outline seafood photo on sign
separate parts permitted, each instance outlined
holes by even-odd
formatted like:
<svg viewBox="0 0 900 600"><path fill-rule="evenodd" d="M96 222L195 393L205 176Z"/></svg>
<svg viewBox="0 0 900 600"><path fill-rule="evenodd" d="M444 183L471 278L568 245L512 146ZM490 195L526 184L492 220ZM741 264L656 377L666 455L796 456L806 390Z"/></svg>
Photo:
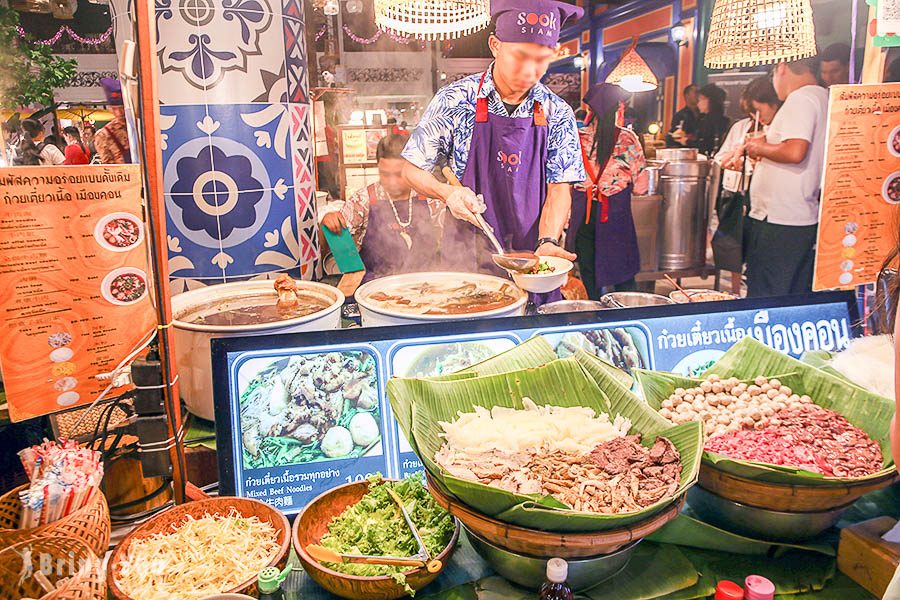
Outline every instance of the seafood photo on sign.
<svg viewBox="0 0 900 600"><path fill-rule="evenodd" d="M586 330L577 332L570 332L560 335L544 335L554 346L558 357L563 358L574 355L580 350L584 350L602 359L627 372L631 373L634 368L650 368L647 337L643 330L636 327L628 326L611 328Z"/></svg>
<svg viewBox="0 0 900 600"><path fill-rule="evenodd" d="M432 344L427 343L404 346L392 356L392 375L408 377L430 377L446 375L465 369L510 349L517 345L514 340L507 338L492 338L494 339L473 340Z"/></svg>
<svg viewBox="0 0 900 600"><path fill-rule="evenodd" d="M290 356L272 361L251 360L241 366L240 419L243 461L245 469L293 465L328 460L348 459L381 453L381 418L378 395L377 369L374 357L370 353L361 351L344 351Z"/></svg>

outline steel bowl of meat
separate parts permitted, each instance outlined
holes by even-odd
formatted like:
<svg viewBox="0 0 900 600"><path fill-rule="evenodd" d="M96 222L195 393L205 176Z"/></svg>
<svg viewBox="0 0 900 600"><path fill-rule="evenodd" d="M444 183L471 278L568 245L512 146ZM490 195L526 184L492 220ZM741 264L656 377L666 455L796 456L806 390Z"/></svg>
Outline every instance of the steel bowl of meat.
<svg viewBox="0 0 900 600"><path fill-rule="evenodd" d="M669 298L678 304L705 302L724 301L740 299L736 295L715 290L703 289L687 289L682 291L678 290L673 291L669 294Z"/></svg>
<svg viewBox="0 0 900 600"><path fill-rule="evenodd" d="M196 415L209 420L214 420L210 355L210 340L214 338L248 336L260 333L289 333L340 328L340 309L346 297L337 289L324 284L294 280L284 275L275 281L251 281L221 284L198 289L175 295L172 299L176 349L179 357L180 389L188 409Z"/></svg>
<svg viewBox="0 0 900 600"><path fill-rule="evenodd" d="M124 212L117 212L106 215L99 220L94 230L94 237L100 246L112 252L124 252L129 251L143 242L144 236L143 225L140 218L130 213Z"/></svg>
<svg viewBox="0 0 900 600"><path fill-rule="evenodd" d="M882 190L883 199L891 204L896 204L900 203L900 170L891 174L885 179Z"/></svg>
<svg viewBox="0 0 900 600"><path fill-rule="evenodd" d="M507 280L489 275L447 272L431 272L397 275L374 280L363 285L357 290L355 297L360 309L363 326L382 326L480 318L492 318L524 315L527 294Z"/></svg>
<svg viewBox="0 0 900 600"><path fill-rule="evenodd" d="M105 276L101 284L101 292L104 298L110 303L121 306L133 304L144 298L148 291L148 276L143 270L132 267L123 267L112 271Z"/></svg>

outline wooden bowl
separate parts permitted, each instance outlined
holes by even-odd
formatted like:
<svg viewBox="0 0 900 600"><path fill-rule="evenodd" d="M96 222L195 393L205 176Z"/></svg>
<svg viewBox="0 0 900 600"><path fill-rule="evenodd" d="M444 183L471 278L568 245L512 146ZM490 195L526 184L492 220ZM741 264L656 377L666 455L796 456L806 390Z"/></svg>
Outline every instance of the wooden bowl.
<svg viewBox="0 0 900 600"><path fill-rule="evenodd" d="M805 486L762 482L732 475L705 462L701 466L699 474L699 486L716 495L736 503L767 510L785 512L818 512L829 511L847 506L866 494L888 486L899 478L896 472L887 473L882 477L854 483L837 483L833 485L813 485Z"/></svg>
<svg viewBox="0 0 900 600"><path fill-rule="evenodd" d="M355 576L331 570L314 560L305 550L308 545L317 544L327 532L329 524L347 508L357 503L369 490L369 482L363 481L343 485L323 493L312 501L295 520L292 534L294 547L305 570L313 580L332 594L352 600L392 600L408 596L403 588L392 578L387 576L373 577ZM422 589L439 576L440 572L431 574L422 567L406 572L407 583L414 590ZM457 544L459 533L459 525L457 521L453 535L448 545L437 557L445 568Z"/></svg>
<svg viewBox="0 0 900 600"><path fill-rule="evenodd" d="M280 547L277 554L267 566L276 566L283 569L287 562L290 545L290 526L286 517L277 509L257 500L233 497L217 497L191 502L173 507L155 516L129 533L115 549L109 559L107 573L109 591L112 597L118 600L134 600L117 586L116 577L130 545L135 541L160 532L169 531L186 520L188 516L200 518L207 514L228 514L232 508L245 517L256 516L261 521L270 523L276 529L277 541ZM234 588L220 592L222 593L245 593L252 596L256 596L256 574L251 579Z"/></svg>
<svg viewBox="0 0 900 600"><path fill-rule="evenodd" d="M488 542L511 552L533 556L549 556L571 559L589 558L616 552L629 544L649 535L677 517L685 503L684 494L667 508L643 521L621 528L591 533L554 533L524 528L502 522L477 512L441 490L439 485L426 473L429 491L438 503L452 514L469 529Z"/></svg>

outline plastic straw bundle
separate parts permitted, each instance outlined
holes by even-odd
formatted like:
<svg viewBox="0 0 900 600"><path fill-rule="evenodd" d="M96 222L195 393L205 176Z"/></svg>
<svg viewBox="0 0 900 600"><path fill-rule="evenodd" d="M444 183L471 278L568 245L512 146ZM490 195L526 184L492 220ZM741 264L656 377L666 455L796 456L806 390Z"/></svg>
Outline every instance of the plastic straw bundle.
<svg viewBox="0 0 900 600"><path fill-rule="evenodd" d="M22 530L50 523L66 516L79 509L89 502L97 491L103 476L103 468L100 458L100 452L81 447L73 441L54 442L46 440L41 444L19 451L20 459L30 479L30 486L19 493L23 511L19 526Z"/></svg>

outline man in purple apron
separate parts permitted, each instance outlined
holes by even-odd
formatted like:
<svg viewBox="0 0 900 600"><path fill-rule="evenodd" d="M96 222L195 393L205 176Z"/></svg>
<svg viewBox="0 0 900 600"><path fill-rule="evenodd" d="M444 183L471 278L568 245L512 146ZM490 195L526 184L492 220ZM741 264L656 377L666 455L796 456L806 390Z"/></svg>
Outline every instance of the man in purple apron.
<svg viewBox="0 0 900 600"><path fill-rule="evenodd" d="M467 77L440 90L430 104L402 154L409 163L403 172L413 187L424 196L442 199L455 219L445 218L441 254L446 269L500 273L490 260L492 250L484 234L477 229L475 213L482 213L506 250L535 250L542 255L576 258L558 245L571 207L571 184L585 179L573 109L539 82L555 55L562 25L569 19L582 17L582 8L551 0L497 0L492 4L496 28L488 43L496 61L484 72ZM465 187L454 187L439 181L431 171L446 162Z"/></svg>

